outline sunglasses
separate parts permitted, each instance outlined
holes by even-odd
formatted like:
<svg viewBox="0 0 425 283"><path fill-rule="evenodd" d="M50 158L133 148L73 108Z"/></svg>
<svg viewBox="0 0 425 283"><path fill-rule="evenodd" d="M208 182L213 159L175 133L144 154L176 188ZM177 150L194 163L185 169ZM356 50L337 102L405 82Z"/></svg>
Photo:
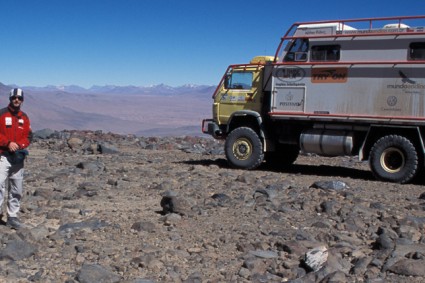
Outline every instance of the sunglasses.
<svg viewBox="0 0 425 283"><path fill-rule="evenodd" d="M10 98L12 99L11 100L19 99L17 100L22 101L23 101L23 98L20 96L14 96Z"/></svg>

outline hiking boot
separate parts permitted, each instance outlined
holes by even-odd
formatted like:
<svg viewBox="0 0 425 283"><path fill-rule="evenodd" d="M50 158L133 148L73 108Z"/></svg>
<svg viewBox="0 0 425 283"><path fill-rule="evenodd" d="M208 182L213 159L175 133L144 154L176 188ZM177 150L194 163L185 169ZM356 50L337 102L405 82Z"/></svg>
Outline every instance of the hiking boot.
<svg viewBox="0 0 425 283"><path fill-rule="evenodd" d="M18 230L19 229L24 227L24 226L19 220L17 217L10 217L7 219L6 226L12 229Z"/></svg>

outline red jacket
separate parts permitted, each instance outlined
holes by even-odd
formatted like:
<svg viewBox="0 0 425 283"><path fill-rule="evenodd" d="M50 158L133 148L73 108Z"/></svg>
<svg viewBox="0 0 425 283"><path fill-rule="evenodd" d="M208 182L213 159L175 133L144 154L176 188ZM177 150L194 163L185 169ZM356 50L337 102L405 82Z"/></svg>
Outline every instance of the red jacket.
<svg viewBox="0 0 425 283"><path fill-rule="evenodd" d="M9 107L5 107L7 108L0 109L0 154L8 151L8 146L10 142L15 142L19 145L20 149L24 149L29 146L31 133L30 121L28 117L24 112L20 111L14 111Z"/></svg>

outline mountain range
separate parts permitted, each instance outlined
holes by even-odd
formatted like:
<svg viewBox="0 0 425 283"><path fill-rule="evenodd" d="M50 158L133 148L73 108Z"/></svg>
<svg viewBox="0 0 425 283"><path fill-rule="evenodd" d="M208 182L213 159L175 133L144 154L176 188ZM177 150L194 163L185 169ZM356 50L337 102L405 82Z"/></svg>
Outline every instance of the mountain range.
<svg viewBox="0 0 425 283"><path fill-rule="evenodd" d="M213 86L202 85L188 84L180 86L175 87L169 86L165 84L157 84L159 85L145 86L119 86L111 85L99 86L95 85L89 88L84 88L77 85L61 86L57 86L49 85L44 87L40 87L28 86L22 88L29 91L38 92L56 92L60 91L69 93L98 94L151 94L166 95L175 94L173 95L196 93L213 90ZM10 87L18 87L13 85Z"/></svg>
<svg viewBox="0 0 425 283"><path fill-rule="evenodd" d="M64 86L48 86L44 87L22 86L25 94L24 104L22 110L28 114L31 120L31 127L36 130L48 128L54 130L98 130L122 134L133 134L139 136L162 136L201 135L201 120L211 116L212 94L216 86L200 85L186 85L174 87L162 84L151 86L94 86L88 89L76 85ZM5 85L0 83L0 104L7 105L8 92L16 85Z"/></svg>

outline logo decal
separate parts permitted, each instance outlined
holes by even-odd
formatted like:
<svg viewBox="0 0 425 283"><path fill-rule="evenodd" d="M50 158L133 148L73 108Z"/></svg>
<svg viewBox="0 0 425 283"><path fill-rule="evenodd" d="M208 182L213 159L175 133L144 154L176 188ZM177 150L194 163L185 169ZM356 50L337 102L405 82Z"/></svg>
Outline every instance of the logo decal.
<svg viewBox="0 0 425 283"><path fill-rule="evenodd" d="M277 69L275 75L278 79L284 82L290 83L297 82L301 80L305 77L305 73L304 69L301 68L296 66L291 66L293 67L286 67Z"/></svg>
<svg viewBox="0 0 425 283"><path fill-rule="evenodd" d="M5 117L5 125L7 126L11 126L12 124L12 118L10 117Z"/></svg>
<svg viewBox="0 0 425 283"><path fill-rule="evenodd" d="M293 95L290 91L286 96L286 100L288 101L292 101L293 99Z"/></svg>
<svg viewBox="0 0 425 283"><path fill-rule="evenodd" d="M412 70L409 75L409 70L405 71L400 70L394 71L395 78L394 76L395 81L392 83L386 85L387 89L393 90L398 93L400 93L412 95L412 94L419 95L425 95L425 85L419 78L419 81L413 79L409 77L413 76L417 77L417 75L422 75L419 70L419 69L412 74Z"/></svg>
<svg viewBox="0 0 425 283"><path fill-rule="evenodd" d="M387 104L392 107L396 105L397 103L397 97L393 96L389 96L387 99Z"/></svg>
<svg viewBox="0 0 425 283"><path fill-rule="evenodd" d="M347 82L348 69L346 68L313 68L312 71L311 82L314 83L343 83Z"/></svg>
<svg viewBox="0 0 425 283"><path fill-rule="evenodd" d="M414 84L417 82L410 79L400 70L399 72L398 72L401 78L402 78L402 82L405 83Z"/></svg>

